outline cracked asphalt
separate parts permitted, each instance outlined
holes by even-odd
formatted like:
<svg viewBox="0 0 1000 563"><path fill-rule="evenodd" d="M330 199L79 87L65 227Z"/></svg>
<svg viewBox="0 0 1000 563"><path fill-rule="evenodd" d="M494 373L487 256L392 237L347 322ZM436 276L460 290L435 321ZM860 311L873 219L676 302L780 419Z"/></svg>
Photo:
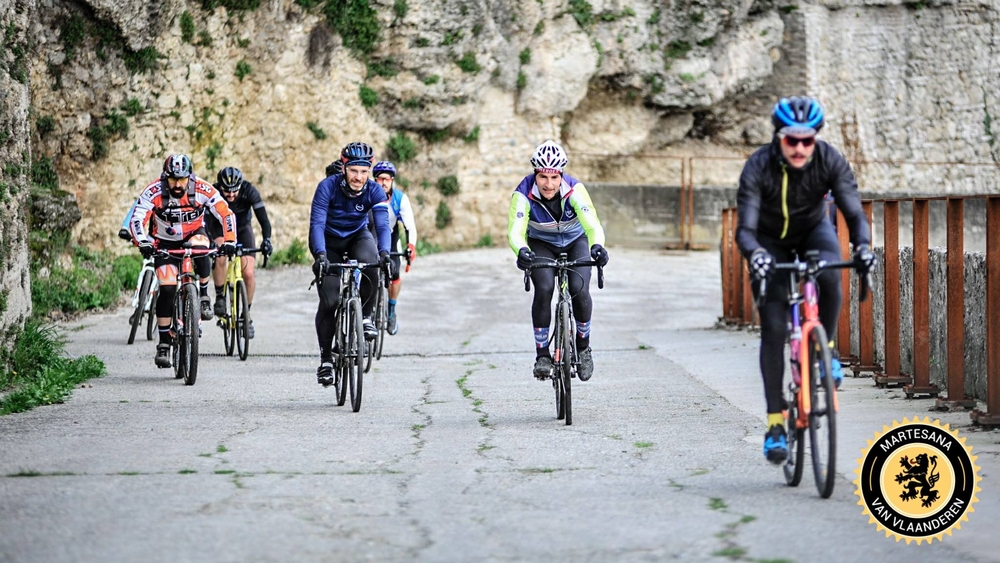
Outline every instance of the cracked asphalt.
<svg viewBox="0 0 1000 563"><path fill-rule="evenodd" d="M509 249L491 249L421 256L405 279L399 309L400 332L386 342L385 356L366 377L362 410L335 406L334 391L315 384L317 358L308 267L260 272L254 315L257 332L247 362L223 356L221 332L206 322L198 384L189 388L153 366L151 342L126 346L128 310L94 315L64 325L70 354L95 353L106 362L109 374L75 390L67 403L0 418L0 561L663 561L998 561L1000 554L994 523L1000 516L997 475L1000 433L970 430L967 413L928 414L929 402L902 400L900 391L875 389L868 379L848 379L841 394L839 476L832 499L818 499L809 473L794 490L762 457L763 401L753 333L713 328L720 309L718 255L612 249L605 290L593 288L595 377L573 385L573 427L556 420L552 387L530 377L533 358L529 302ZM857 506L852 481L861 448L884 426L904 417L929 416L958 425L979 458L982 491L968 522L941 542L910 546L879 533Z"/></svg>

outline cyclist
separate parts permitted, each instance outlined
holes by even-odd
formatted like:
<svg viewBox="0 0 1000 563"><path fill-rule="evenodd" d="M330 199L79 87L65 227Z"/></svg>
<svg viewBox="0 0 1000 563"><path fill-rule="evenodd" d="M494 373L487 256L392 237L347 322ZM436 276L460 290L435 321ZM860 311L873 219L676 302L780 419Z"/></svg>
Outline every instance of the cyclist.
<svg viewBox="0 0 1000 563"><path fill-rule="evenodd" d="M823 261L840 261L841 253L837 237L827 216L826 193L830 192L837 206L845 216L856 260L865 273L876 266L876 258L870 248L869 224L863 212L854 175L848 163L839 151L817 137L825 122L823 108L817 100L807 97L782 98L772 109L773 141L754 152L745 165L740 178L737 197L738 217L736 241L750 268L756 293L761 280L768 277L774 263L792 261L794 252L818 250ZM761 335L759 362L764 384L768 425L763 448L765 458L779 464L787 458L787 442L784 427L782 389L788 308L788 277L775 276L768 285L764 305L759 308ZM829 337L835 337L842 299L840 274L830 269L818 275L820 320ZM842 369L836 354L835 341L828 342L834 355L831 375L838 388L842 380Z"/></svg>
<svg viewBox="0 0 1000 563"><path fill-rule="evenodd" d="M134 211L139 202L138 198L132 205L123 219L122 224L118 233L119 238L125 241L132 242L132 237L129 228L129 224Z"/></svg>
<svg viewBox="0 0 1000 563"><path fill-rule="evenodd" d="M340 159L332 161L326 168L325 171L326 176L328 177L344 173L343 172L343 163Z"/></svg>
<svg viewBox="0 0 1000 563"><path fill-rule="evenodd" d="M389 259L390 235L388 220L388 203L383 189L369 177L374 159L374 150L364 142L352 142L343 148L341 155L344 169L343 173L325 178L318 184L311 204L310 225L310 249L315 259L313 270L315 275L320 276L329 269L328 251L338 263L345 251L352 259L371 264L380 263L392 273L392 263ZM333 357L334 317L339 301L339 289L335 292L320 289L332 298L325 302L321 298L315 319L321 362L317 372L317 382L326 386L333 384ZM374 302L373 295L377 277L372 268L366 268L362 275L360 292L362 301L364 333L367 340L377 337L377 329L371 319ZM368 226L368 213L370 209L373 213L377 234L377 244Z"/></svg>
<svg viewBox="0 0 1000 563"><path fill-rule="evenodd" d="M525 177L514 191L509 211L508 238L510 246L517 255L517 267L523 270L530 266L535 257L554 259L565 252L570 260L592 259L602 266L608 264L609 256L604 246L605 234L585 185L563 172L569 160L562 147L550 139L537 147L530 160L535 172ZM536 348L536 359L532 373L538 378L547 378L555 367L548 346L552 296L555 284L555 272L551 269L535 269L530 274L535 287L531 312ZM578 377L583 381L589 380L594 370L590 341L592 301L589 291L591 267L577 267L569 278L573 309L576 319L576 342L580 363Z"/></svg>
<svg viewBox="0 0 1000 563"><path fill-rule="evenodd" d="M188 155L174 154L165 160L160 178L152 182L145 187L132 214L129 226L133 240L145 258L153 256L157 249L179 249L186 243L195 248L209 248L209 240L204 225L204 216L207 209L222 225L223 240L220 250L229 257L235 253L236 229L235 217L222 197L212 185L194 174L192 162ZM155 263L160 288L156 308L159 342L156 348L155 364L161 368L169 368L171 364L169 353L172 340L170 325L177 280L177 260L156 256ZM194 258L195 270L200 279L201 320L211 320L213 313L207 290L211 265L208 256ZM147 221L152 222L148 233L145 226Z"/></svg>
<svg viewBox="0 0 1000 563"><path fill-rule="evenodd" d="M231 211L235 214L237 231L237 243L246 248L255 248L255 239L251 222L251 210L255 216L260 226L263 239L260 248L264 255L270 255L273 249L271 240L272 230L265 207L259 192L251 183L245 180L241 171L234 167L226 167L218 172L215 187L226 201ZM215 296L214 312L216 316L225 316L229 310L224 295L224 289L229 258L222 256L216 259L213 274L215 286ZM242 272L247 291L248 309L252 306L255 290L255 255L248 254L241 257ZM206 219L206 231L218 246L223 243L222 228L218 221L210 216ZM247 327L248 338L253 338L255 333L252 318Z"/></svg>
<svg viewBox="0 0 1000 563"><path fill-rule="evenodd" d="M413 211L409 199L406 194L399 190L394 189L394 181L397 171L393 163L386 161L380 161L373 166L373 174L377 183L383 188L388 199L389 224L391 228L391 236L390 249L397 249L399 245L399 223L401 222L406 233L408 262L412 264L416 255L415 246L417 239L417 234ZM391 257L394 264L394 275L388 290L388 314L386 331L391 335L395 335L398 331L398 323L395 308L401 288L400 269L400 257Z"/></svg>

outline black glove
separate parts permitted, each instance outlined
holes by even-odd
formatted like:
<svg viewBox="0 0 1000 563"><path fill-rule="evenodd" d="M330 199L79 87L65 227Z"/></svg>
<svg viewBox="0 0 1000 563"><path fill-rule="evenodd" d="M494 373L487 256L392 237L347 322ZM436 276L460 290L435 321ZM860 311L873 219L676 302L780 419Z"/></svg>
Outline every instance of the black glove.
<svg viewBox="0 0 1000 563"><path fill-rule="evenodd" d="M235 255L237 251L236 243L231 242L224 242L220 247L220 252L226 256L231 257Z"/></svg>
<svg viewBox="0 0 1000 563"><path fill-rule="evenodd" d="M878 263L877 257L867 244L862 244L855 249L853 260L857 263L859 268L863 270L859 273L868 274L877 267Z"/></svg>
<svg viewBox="0 0 1000 563"><path fill-rule="evenodd" d="M139 250L144 259L149 259L154 255L156 251L152 243L145 241L138 245Z"/></svg>
<svg viewBox="0 0 1000 563"><path fill-rule="evenodd" d="M383 267L384 267L389 278L393 278L395 275L395 265L392 261L389 252L385 251L380 251L379 253L380 261Z"/></svg>
<svg viewBox="0 0 1000 563"><path fill-rule="evenodd" d="M329 264L327 260L327 256L324 252L317 255L312 268L314 275L318 278L320 277L327 271Z"/></svg>
<svg viewBox="0 0 1000 563"><path fill-rule="evenodd" d="M127 229L123 228L119 230L118 235L119 238L125 241L131 241L132 239L131 232Z"/></svg>
<svg viewBox="0 0 1000 563"><path fill-rule="evenodd" d="M267 256L271 255L273 248L270 238L265 238L262 242L261 247L260 247L263 254Z"/></svg>
<svg viewBox="0 0 1000 563"><path fill-rule="evenodd" d="M526 270L532 263L535 257L535 253L531 251L528 247L523 247L518 251L517 262L517 267L522 270Z"/></svg>
<svg viewBox="0 0 1000 563"><path fill-rule="evenodd" d="M604 267L609 261L609 257L608 253L604 247L600 244L596 244L591 247L591 257L600 267Z"/></svg>
<svg viewBox="0 0 1000 563"><path fill-rule="evenodd" d="M771 271L774 261L772 256L763 248L759 248L751 254L749 261L751 275L753 279L758 281L767 278Z"/></svg>

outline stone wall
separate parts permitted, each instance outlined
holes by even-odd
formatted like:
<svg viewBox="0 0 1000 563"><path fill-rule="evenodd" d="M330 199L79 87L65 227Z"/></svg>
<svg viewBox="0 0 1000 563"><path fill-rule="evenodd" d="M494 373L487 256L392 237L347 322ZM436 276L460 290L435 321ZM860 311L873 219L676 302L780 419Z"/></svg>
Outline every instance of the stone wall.
<svg viewBox="0 0 1000 563"><path fill-rule="evenodd" d="M9 350L13 343L13 337L31 311L27 224L26 220L31 153L29 130L29 102L28 69L31 44L28 27L35 10L35 0L0 0L0 28L3 32L3 47L0 51L0 174L0 350Z"/></svg>

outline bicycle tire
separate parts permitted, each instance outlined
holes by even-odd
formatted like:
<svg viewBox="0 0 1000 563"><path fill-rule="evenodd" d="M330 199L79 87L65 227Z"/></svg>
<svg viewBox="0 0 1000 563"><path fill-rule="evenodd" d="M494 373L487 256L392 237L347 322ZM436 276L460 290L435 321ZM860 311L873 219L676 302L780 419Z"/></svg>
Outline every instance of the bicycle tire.
<svg viewBox="0 0 1000 563"><path fill-rule="evenodd" d="M346 374L348 375L352 412L359 412L362 403L364 355L367 348L363 333L361 304L359 298L351 298L348 303L347 348L346 360L347 364Z"/></svg>
<svg viewBox="0 0 1000 563"><path fill-rule="evenodd" d="M817 490L822 499L829 498L833 492L836 476L836 424L834 406L834 386L831 374L831 354L825 330L820 326L815 326L808 334L809 351L811 411L809 417L809 425L810 447Z"/></svg>
<svg viewBox="0 0 1000 563"><path fill-rule="evenodd" d="M158 287L152 293L150 297L149 310L147 313L147 318L146 335L147 341L152 341L154 334L154 326L156 326L156 306L159 295L159 290Z"/></svg>
<svg viewBox="0 0 1000 563"><path fill-rule="evenodd" d="M567 426L572 425L572 396L571 392L572 364L575 359L572 349L574 338L568 303L564 301L560 306L560 331L562 342L560 357L562 361L560 373L556 374L562 380L562 401L565 413L565 422Z"/></svg>
<svg viewBox="0 0 1000 563"><path fill-rule="evenodd" d="M184 321L184 299L183 286L179 286L175 292L173 303L172 333L173 333L171 348L175 379L183 379L185 376L186 365L181 361L183 340L182 339L182 328Z"/></svg>
<svg viewBox="0 0 1000 563"><path fill-rule="evenodd" d="M236 338L235 326L233 321L236 304L233 301L235 293L232 285L227 282L224 286L224 292L223 297L227 307L228 314L219 319L219 325L223 331L225 350L226 356L233 356L236 344L235 342Z"/></svg>
<svg viewBox="0 0 1000 563"><path fill-rule="evenodd" d="M198 373L198 349L199 339L198 334L200 315L199 297L198 292L194 284L188 284L185 291L184 306L186 316L183 337L186 349L186 353L182 356L182 360L185 364L184 384L188 386L195 385Z"/></svg>
<svg viewBox="0 0 1000 563"><path fill-rule="evenodd" d="M137 331L142 319L145 310L147 295L152 282L153 274L152 270L146 270L144 274L141 282L136 305L132 318L127 345L133 345Z"/></svg>
<svg viewBox="0 0 1000 563"><path fill-rule="evenodd" d="M337 327L335 338L337 345L337 367L334 374L335 379L334 383L337 406L342 406L346 403L347 391L347 383L345 375L347 364L346 354L343 353L346 348L346 328L344 310L343 306L341 306L335 316L335 326Z"/></svg>
<svg viewBox="0 0 1000 563"><path fill-rule="evenodd" d="M381 360L383 347L385 340L388 314L387 291L383 285L379 286L379 297L376 303L377 311L376 315L378 332L375 343L375 359Z"/></svg>
<svg viewBox="0 0 1000 563"><path fill-rule="evenodd" d="M803 429L797 428L796 423L798 415L797 395L792 393L788 403L788 413L786 421L786 433L788 444L788 457L783 465L783 472L788 486L797 487L800 483L803 475L804 453L804 443L805 433Z"/></svg>
<svg viewBox="0 0 1000 563"><path fill-rule="evenodd" d="M233 323L235 330L234 334L239 357L240 361L245 361L248 355L250 342L249 333L249 325L250 319L248 297L245 282L239 279L236 283L235 300L235 310L236 316Z"/></svg>

